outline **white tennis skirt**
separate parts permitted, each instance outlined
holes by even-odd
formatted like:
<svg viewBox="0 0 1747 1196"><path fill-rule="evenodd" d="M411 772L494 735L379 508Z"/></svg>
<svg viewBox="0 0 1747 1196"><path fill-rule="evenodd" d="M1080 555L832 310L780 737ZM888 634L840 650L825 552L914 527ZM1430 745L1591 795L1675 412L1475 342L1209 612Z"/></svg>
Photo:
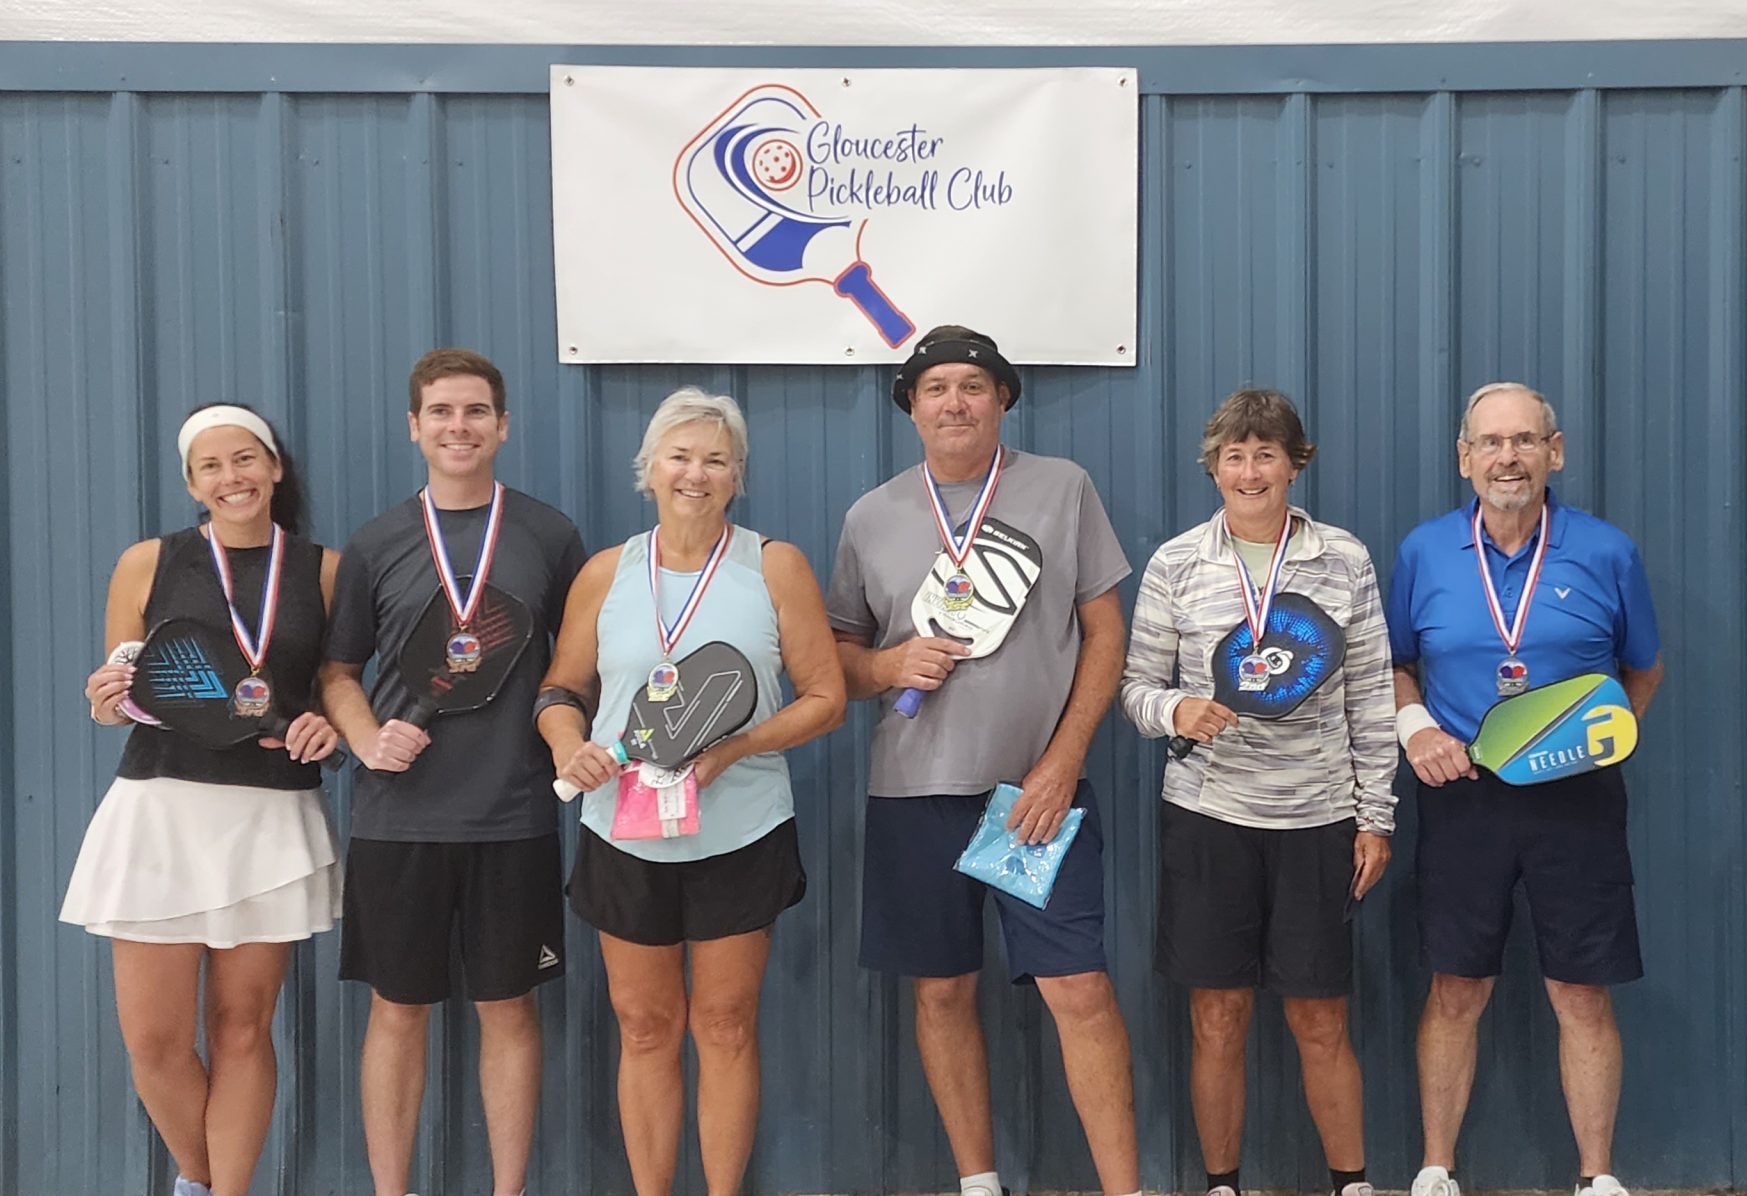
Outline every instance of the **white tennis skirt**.
<svg viewBox="0 0 1747 1196"><path fill-rule="evenodd" d="M81 925L94 934L140 942L195 943L223 949L246 943L297 941L331 928L341 911L341 879L336 838L319 789L296 791L201 783L168 778L137 780L116 778L88 826L60 914L61 921Z"/></svg>

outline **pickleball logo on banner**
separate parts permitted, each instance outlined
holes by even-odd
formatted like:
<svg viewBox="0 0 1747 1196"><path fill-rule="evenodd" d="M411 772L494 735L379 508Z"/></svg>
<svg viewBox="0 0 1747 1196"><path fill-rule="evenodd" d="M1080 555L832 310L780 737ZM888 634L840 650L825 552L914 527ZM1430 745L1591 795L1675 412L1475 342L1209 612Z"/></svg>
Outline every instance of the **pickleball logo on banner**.
<svg viewBox="0 0 1747 1196"><path fill-rule="evenodd" d="M1469 752L1471 758L1511 785L1534 785L1617 764L1631 755L1638 743L1637 723L1619 680L1595 673L1540 687L1499 703L1489 711Z"/></svg>
<svg viewBox="0 0 1747 1196"><path fill-rule="evenodd" d="M733 267L756 284L783 287L812 282L829 284L835 294L855 304L891 348L902 346L916 331L913 323L873 281L871 265L862 258L862 238L869 220L832 203L828 178L818 177L823 169L809 160L809 140L825 122L818 108L801 92L786 85L762 84L743 93L714 118L678 153L673 172L674 193L682 208Z"/></svg>

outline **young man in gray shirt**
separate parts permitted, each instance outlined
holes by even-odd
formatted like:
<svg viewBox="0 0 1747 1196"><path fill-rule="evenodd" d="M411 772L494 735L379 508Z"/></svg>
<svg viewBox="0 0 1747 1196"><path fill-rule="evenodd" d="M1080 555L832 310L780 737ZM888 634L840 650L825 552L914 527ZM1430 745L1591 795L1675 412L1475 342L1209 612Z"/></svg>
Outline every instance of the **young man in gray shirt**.
<svg viewBox="0 0 1747 1196"><path fill-rule="evenodd" d="M878 697L882 708L874 739L865 851L861 965L913 977L918 1046L967 1196L1001 1196L994 1155L986 1050L976 1004L986 886L952 870L997 782L1015 781L1023 787L1010 824L1030 843L1053 839L1072 805L1086 809L1079 835L1064 858L1046 910L995 891L1012 981L1035 982L1057 1025L1069 1084L1105 1193L1121 1196L1139 1191L1128 1036L1107 972L1103 940L1102 834L1082 767L1092 737L1115 693L1123 662L1125 632L1116 585L1131 572L1089 477L1074 462L1020 452L1001 445L1001 420L1020 394L1020 380L992 339L960 326L943 326L926 333L894 382L893 399L916 423L926 459L858 500L846 516L827 603L852 699ZM911 621L911 600L942 552L949 564L947 599L969 600L973 586L961 562L979 529L991 525L1036 543L1042 568L1000 649L974 660L956 640L922 633ZM906 688L927 694L917 718L907 718L894 707Z"/></svg>

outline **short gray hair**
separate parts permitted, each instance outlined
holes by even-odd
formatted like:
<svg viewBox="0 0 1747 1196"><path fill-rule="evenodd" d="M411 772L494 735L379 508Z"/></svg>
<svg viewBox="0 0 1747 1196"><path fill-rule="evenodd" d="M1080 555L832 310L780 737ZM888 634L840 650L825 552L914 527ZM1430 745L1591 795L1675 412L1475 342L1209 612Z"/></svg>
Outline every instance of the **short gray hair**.
<svg viewBox="0 0 1747 1196"><path fill-rule="evenodd" d="M660 442L678 427L695 422L711 422L727 430L730 439L732 463L735 473L735 495L743 494L748 452L748 434L744 416L734 399L726 395L712 395L695 386L686 386L668 395L657 408L645 430L640 449L633 460L635 487L638 492L648 494L650 489L647 478L649 465Z"/></svg>
<svg viewBox="0 0 1747 1196"><path fill-rule="evenodd" d="M1512 391L1523 393L1536 400L1540 407L1543 422L1542 435L1550 437L1558 431L1556 411L1546 397L1526 384L1512 381L1499 381L1485 384L1472 393L1466 403L1459 427L1459 437L1464 441L1468 440L1469 423L1472 412L1481 400L1494 394Z"/></svg>

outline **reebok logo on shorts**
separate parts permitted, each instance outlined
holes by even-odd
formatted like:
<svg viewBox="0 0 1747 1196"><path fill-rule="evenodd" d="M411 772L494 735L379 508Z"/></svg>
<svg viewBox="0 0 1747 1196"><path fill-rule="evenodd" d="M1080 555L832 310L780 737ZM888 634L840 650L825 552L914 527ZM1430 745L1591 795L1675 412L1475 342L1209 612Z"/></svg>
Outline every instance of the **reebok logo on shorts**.
<svg viewBox="0 0 1747 1196"><path fill-rule="evenodd" d="M543 970L555 966L559 963L559 958L549 946L541 945L538 957L537 968Z"/></svg>

